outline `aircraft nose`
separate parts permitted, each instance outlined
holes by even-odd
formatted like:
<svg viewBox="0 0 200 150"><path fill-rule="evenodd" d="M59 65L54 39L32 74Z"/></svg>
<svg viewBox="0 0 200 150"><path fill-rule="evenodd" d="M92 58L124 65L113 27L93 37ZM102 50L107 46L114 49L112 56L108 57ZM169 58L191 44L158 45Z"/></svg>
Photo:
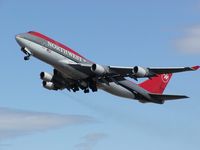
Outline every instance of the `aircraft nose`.
<svg viewBox="0 0 200 150"><path fill-rule="evenodd" d="M20 35L16 35L15 38L17 42L19 42L21 38Z"/></svg>
<svg viewBox="0 0 200 150"><path fill-rule="evenodd" d="M23 39L21 35L19 34L15 36L15 38L18 44L22 47L23 47Z"/></svg>

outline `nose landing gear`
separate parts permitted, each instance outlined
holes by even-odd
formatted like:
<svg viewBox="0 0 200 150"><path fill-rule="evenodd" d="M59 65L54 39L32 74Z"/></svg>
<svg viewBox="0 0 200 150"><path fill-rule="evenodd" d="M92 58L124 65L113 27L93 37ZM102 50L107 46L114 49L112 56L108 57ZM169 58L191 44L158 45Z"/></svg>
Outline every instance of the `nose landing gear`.
<svg viewBox="0 0 200 150"><path fill-rule="evenodd" d="M22 52L26 55L24 58L25 61L29 60L31 55L32 55L30 51L25 47L23 47L21 48Z"/></svg>
<svg viewBox="0 0 200 150"><path fill-rule="evenodd" d="M26 56L24 58L25 62L26 61L30 59L30 55Z"/></svg>

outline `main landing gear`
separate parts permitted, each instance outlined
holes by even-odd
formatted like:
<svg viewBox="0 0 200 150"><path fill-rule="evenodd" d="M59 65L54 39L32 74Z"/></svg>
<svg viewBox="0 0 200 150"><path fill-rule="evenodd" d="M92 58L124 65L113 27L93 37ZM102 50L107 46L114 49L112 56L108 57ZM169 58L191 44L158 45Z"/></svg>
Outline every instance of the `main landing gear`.
<svg viewBox="0 0 200 150"><path fill-rule="evenodd" d="M22 47L21 50L26 56L24 56L24 60L26 61L29 60L31 55L32 55L30 51L25 47Z"/></svg>
<svg viewBox="0 0 200 150"><path fill-rule="evenodd" d="M30 55L26 56L24 58L25 62L26 61L30 59Z"/></svg>
<svg viewBox="0 0 200 150"><path fill-rule="evenodd" d="M89 88L85 88L87 89L84 89L84 93L89 93Z"/></svg>
<svg viewBox="0 0 200 150"><path fill-rule="evenodd" d="M92 81L89 81L88 83L88 87L84 89L84 93L89 93L89 92L91 88L92 92L97 92L98 89L97 88L96 82Z"/></svg>

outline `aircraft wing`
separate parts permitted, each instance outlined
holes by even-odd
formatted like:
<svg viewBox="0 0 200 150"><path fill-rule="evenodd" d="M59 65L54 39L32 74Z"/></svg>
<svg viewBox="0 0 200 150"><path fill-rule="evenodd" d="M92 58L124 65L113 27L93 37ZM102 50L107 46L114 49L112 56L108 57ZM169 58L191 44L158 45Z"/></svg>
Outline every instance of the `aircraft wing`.
<svg viewBox="0 0 200 150"><path fill-rule="evenodd" d="M150 70L151 71L157 74L162 74L175 73L187 71L194 71L200 68L200 66L194 66L192 67L174 67L160 68L149 68Z"/></svg>
<svg viewBox="0 0 200 150"><path fill-rule="evenodd" d="M137 66L133 67L124 67L110 66L109 69L115 72L123 75L130 74L132 73L133 75L139 72L140 71L149 72L149 75L152 76L156 75L157 74L164 74L175 73L187 71L194 71L200 68L200 66L186 67L150 67L146 68ZM149 77L148 75L144 77Z"/></svg>
<svg viewBox="0 0 200 150"><path fill-rule="evenodd" d="M138 66L132 67L114 66L103 66L96 64L81 64L77 63L79 64L67 64L90 75L97 75L100 77L119 77L117 76L124 77L129 77L133 78L137 80L137 78L152 77L156 76L158 74L162 74L175 73L189 71L194 71L200 68L200 66L186 67L162 67L158 68L150 67L147 68Z"/></svg>

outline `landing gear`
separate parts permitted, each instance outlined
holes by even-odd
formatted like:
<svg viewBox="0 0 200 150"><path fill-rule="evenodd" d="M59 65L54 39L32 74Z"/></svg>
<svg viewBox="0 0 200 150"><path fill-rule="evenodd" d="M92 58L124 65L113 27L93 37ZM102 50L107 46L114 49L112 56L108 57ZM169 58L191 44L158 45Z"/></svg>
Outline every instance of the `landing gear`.
<svg viewBox="0 0 200 150"><path fill-rule="evenodd" d="M89 87L92 91L93 92L97 92L97 85L95 81L91 81L90 83L89 81Z"/></svg>
<svg viewBox="0 0 200 150"><path fill-rule="evenodd" d="M32 55L30 51L25 47L23 47L21 48L22 52L26 55L24 58L25 61L29 60L31 55Z"/></svg>
<svg viewBox="0 0 200 150"><path fill-rule="evenodd" d="M88 88L84 90L84 93L89 93L89 89Z"/></svg>
<svg viewBox="0 0 200 150"><path fill-rule="evenodd" d="M69 91L72 90L73 92L77 92L77 91L81 90L85 93L89 93L90 91L95 92L97 92L98 88L97 87L97 82L91 79L87 80L78 80L78 81L70 79L63 79L65 83L64 82L64 87L68 89ZM54 75L56 75L58 73L55 69L54 71Z"/></svg>
<svg viewBox="0 0 200 150"><path fill-rule="evenodd" d="M90 88L92 89L92 92L97 92L97 87Z"/></svg>
<svg viewBox="0 0 200 150"><path fill-rule="evenodd" d="M25 56L24 59L26 61L30 59L30 56Z"/></svg>
<svg viewBox="0 0 200 150"><path fill-rule="evenodd" d="M76 89L72 89L74 93L75 91L76 93Z"/></svg>
<svg viewBox="0 0 200 150"><path fill-rule="evenodd" d="M73 88L72 91L75 92L79 91L79 89L75 88Z"/></svg>
<svg viewBox="0 0 200 150"><path fill-rule="evenodd" d="M77 85L72 88L73 92L79 91L79 87Z"/></svg>

